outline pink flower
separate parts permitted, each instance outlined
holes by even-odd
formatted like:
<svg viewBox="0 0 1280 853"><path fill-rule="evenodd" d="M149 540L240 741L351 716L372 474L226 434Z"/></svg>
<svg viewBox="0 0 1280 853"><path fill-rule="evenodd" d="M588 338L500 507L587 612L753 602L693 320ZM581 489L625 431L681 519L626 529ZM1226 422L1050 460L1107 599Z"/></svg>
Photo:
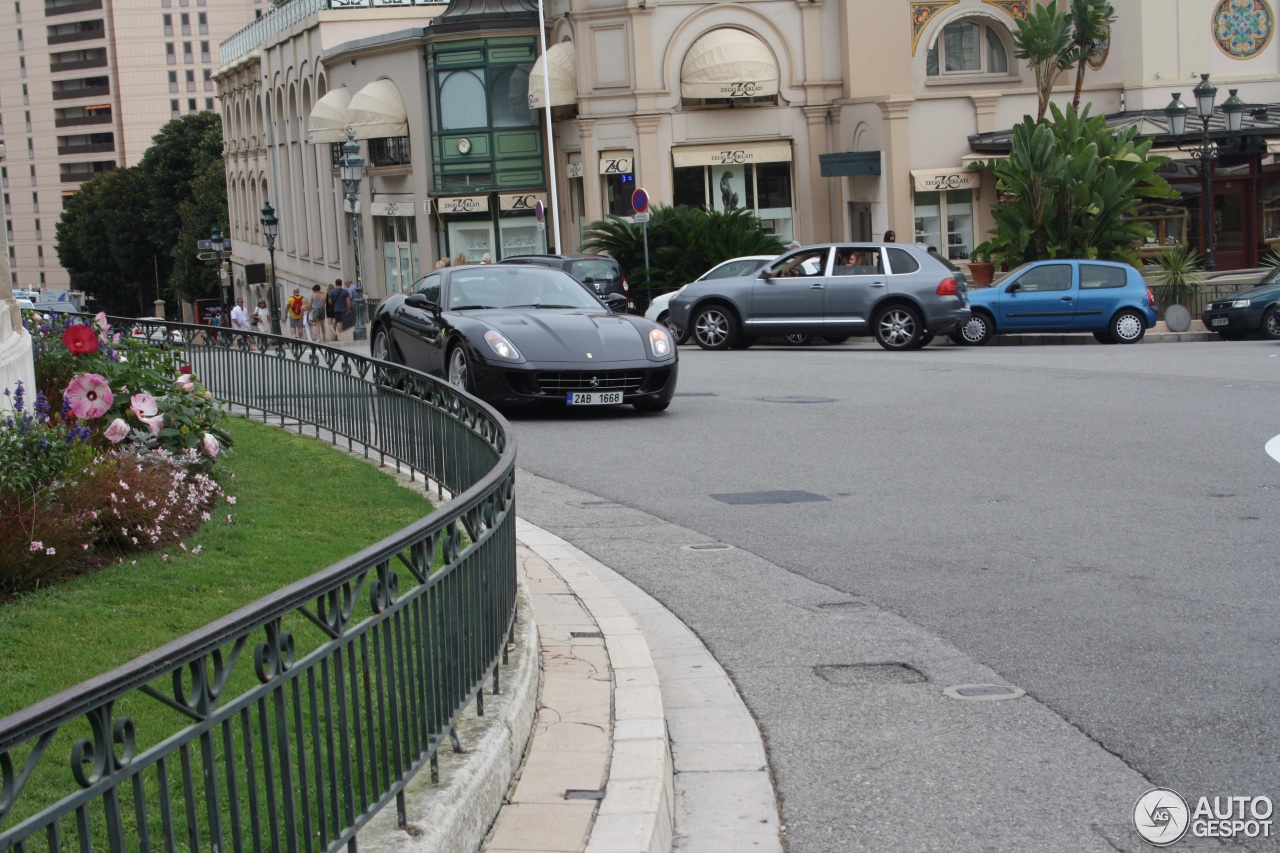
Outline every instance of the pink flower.
<svg viewBox="0 0 1280 853"><path fill-rule="evenodd" d="M105 312L100 312L93 318L93 326L98 330L100 338L104 344L109 341L108 337L111 327L108 321Z"/></svg>
<svg viewBox="0 0 1280 853"><path fill-rule="evenodd" d="M210 458L217 456L221 448L219 441L215 436L209 433L205 433L202 440L203 448Z"/></svg>
<svg viewBox="0 0 1280 853"><path fill-rule="evenodd" d="M174 383L175 387L186 392L191 393L195 392L195 385L189 376L180 376Z"/></svg>
<svg viewBox="0 0 1280 853"><path fill-rule="evenodd" d="M100 417L110 409L114 399L110 388L105 378L97 374L80 374L72 379L64 391L64 398L68 401L74 415L79 418L92 420ZM85 327L71 327L72 329Z"/></svg>
<svg viewBox="0 0 1280 853"><path fill-rule="evenodd" d="M143 392L131 396L131 409L136 416L140 419L144 419L156 415L158 411L158 407L155 399L149 393Z"/></svg>
<svg viewBox="0 0 1280 853"><path fill-rule="evenodd" d="M74 325L66 328L62 334L61 339L63 343L73 355L89 354L98 350L98 341L95 335L86 325Z"/></svg>
<svg viewBox="0 0 1280 853"><path fill-rule="evenodd" d="M35 552L43 550L44 547L42 542L38 541L31 541L30 546L30 551Z"/></svg>
<svg viewBox="0 0 1280 853"><path fill-rule="evenodd" d="M52 556L56 554L56 548L50 547L45 550L46 555Z"/></svg>
<svg viewBox="0 0 1280 853"><path fill-rule="evenodd" d="M108 441L112 443L118 443L128 436L130 430L128 424L122 419L116 418L105 432L105 436Z"/></svg>
<svg viewBox="0 0 1280 853"><path fill-rule="evenodd" d="M164 416L158 414L152 417L139 419L150 429L153 436L158 436L163 424Z"/></svg>

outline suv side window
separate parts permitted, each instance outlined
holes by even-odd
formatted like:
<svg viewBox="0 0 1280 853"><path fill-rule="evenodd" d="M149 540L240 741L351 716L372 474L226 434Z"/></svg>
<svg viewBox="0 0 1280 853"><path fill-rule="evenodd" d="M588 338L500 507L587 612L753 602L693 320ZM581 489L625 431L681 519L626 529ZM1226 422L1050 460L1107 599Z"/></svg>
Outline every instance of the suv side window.
<svg viewBox="0 0 1280 853"><path fill-rule="evenodd" d="M1027 270L1017 281L1021 292L1032 293L1062 291L1070 290L1072 285L1072 267L1068 264L1051 264Z"/></svg>
<svg viewBox="0 0 1280 853"><path fill-rule="evenodd" d="M916 272L920 267L918 261L905 249L889 246L886 250L890 264L890 272L895 275Z"/></svg>
<svg viewBox="0 0 1280 853"><path fill-rule="evenodd" d="M1127 279L1126 271L1122 268L1092 264L1080 264L1080 286L1082 290L1089 289L1121 288L1125 286Z"/></svg>
<svg viewBox="0 0 1280 853"><path fill-rule="evenodd" d="M880 249L873 247L842 247L837 249L833 275L841 276L854 275L878 275L883 273L884 267Z"/></svg>

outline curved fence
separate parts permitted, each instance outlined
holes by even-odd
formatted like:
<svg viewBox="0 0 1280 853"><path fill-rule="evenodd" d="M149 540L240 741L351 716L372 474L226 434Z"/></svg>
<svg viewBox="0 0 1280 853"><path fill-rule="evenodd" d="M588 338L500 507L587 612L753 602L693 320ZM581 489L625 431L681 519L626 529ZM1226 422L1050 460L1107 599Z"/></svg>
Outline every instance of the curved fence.
<svg viewBox="0 0 1280 853"><path fill-rule="evenodd" d="M0 720L0 849L147 851L331 851L346 845L354 853L356 832L393 798L404 821L403 785L425 764L434 767L437 748L473 697L483 713L483 684L498 690L498 662L505 654L516 609L514 445L507 422L487 406L424 374L329 347L255 333L213 336L207 327L157 323L139 331L183 351L203 383L236 410L303 432L410 471L452 498L431 515L327 568L110 672Z"/></svg>

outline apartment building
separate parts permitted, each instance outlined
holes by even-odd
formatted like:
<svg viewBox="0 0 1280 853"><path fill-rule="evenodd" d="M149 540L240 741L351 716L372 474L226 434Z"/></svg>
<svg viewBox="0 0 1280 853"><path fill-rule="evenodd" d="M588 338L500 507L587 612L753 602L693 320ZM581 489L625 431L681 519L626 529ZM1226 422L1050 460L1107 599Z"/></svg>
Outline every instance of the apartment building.
<svg viewBox="0 0 1280 853"><path fill-rule="evenodd" d="M654 203L749 208L782 240L872 239L891 229L963 263L992 226L993 181L968 165L1008 150L1010 129L1038 105L1033 73L1014 56L1013 33L1029 7L1026 0L914 0L870 3L847 0L744 0L732 3L655 0L546 0L541 8L532 0L292 0L223 46L224 65L217 73L227 137L229 207L237 264L268 260L258 225L262 203L271 200L281 224L276 259L282 281L303 287L353 276L352 217L367 295L374 299L407 287L439 258L578 249L586 225L608 214L629 216L632 190L643 186ZM1201 74L1211 74L1220 107L1231 89L1248 105L1243 132L1229 141L1218 112L1209 135L1227 142L1210 187L1221 268L1253 265L1280 237L1280 57L1271 0L1113 0L1118 17L1107 42L1089 59L1082 99L1115 124L1135 123L1173 161L1167 175L1185 198L1148 212L1158 232L1146 255L1182 241L1197 242L1203 199L1197 159L1178 148L1200 138L1174 138L1163 110L1176 92L1189 104ZM336 162L349 129L366 163L354 207L346 199ZM1065 105L1072 97L1073 74L1062 76L1052 100ZM540 201L548 213L541 228L533 213Z"/></svg>
<svg viewBox="0 0 1280 853"><path fill-rule="evenodd" d="M138 163L163 123L186 114L218 108L213 75L218 66L218 44L254 21L270 5L268 0L0 0L0 138L8 155L0 167L10 280L17 287L68 289L69 276L58 264L55 229L63 208L63 200L93 175Z"/></svg>

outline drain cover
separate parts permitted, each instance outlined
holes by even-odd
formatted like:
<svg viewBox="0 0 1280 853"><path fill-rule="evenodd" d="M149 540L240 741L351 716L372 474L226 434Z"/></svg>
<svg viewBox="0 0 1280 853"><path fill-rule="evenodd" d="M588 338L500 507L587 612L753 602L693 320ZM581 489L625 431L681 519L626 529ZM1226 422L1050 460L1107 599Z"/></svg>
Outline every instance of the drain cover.
<svg viewBox="0 0 1280 853"><path fill-rule="evenodd" d="M598 631L571 631L569 635L573 638L603 638L602 632Z"/></svg>
<svg viewBox="0 0 1280 853"><path fill-rule="evenodd" d="M815 673L824 680L832 684L848 686L874 686L923 683L928 680L921 672L907 663L877 663L872 664L819 665L814 667Z"/></svg>
<svg viewBox="0 0 1280 853"><path fill-rule="evenodd" d="M802 404L824 403L835 402L834 398L811 396L769 396L761 399L766 402L777 403Z"/></svg>
<svg viewBox="0 0 1280 853"><path fill-rule="evenodd" d="M992 701L1018 698L1025 695L1025 690L1013 686L990 684L968 684L951 686L944 689L943 694L952 698L973 701Z"/></svg>
<svg viewBox="0 0 1280 853"><path fill-rule="evenodd" d="M567 789L563 798L567 800L602 800L605 795L604 790L583 790Z"/></svg>
<svg viewBox="0 0 1280 853"><path fill-rule="evenodd" d="M817 502L830 501L827 497L805 491L760 491L751 492L712 494L712 498L730 505L765 504L781 504L805 502Z"/></svg>
<svg viewBox="0 0 1280 853"><path fill-rule="evenodd" d="M702 543L700 544L692 544L683 546L683 550L697 551L730 550L733 546L722 543Z"/></svg>

